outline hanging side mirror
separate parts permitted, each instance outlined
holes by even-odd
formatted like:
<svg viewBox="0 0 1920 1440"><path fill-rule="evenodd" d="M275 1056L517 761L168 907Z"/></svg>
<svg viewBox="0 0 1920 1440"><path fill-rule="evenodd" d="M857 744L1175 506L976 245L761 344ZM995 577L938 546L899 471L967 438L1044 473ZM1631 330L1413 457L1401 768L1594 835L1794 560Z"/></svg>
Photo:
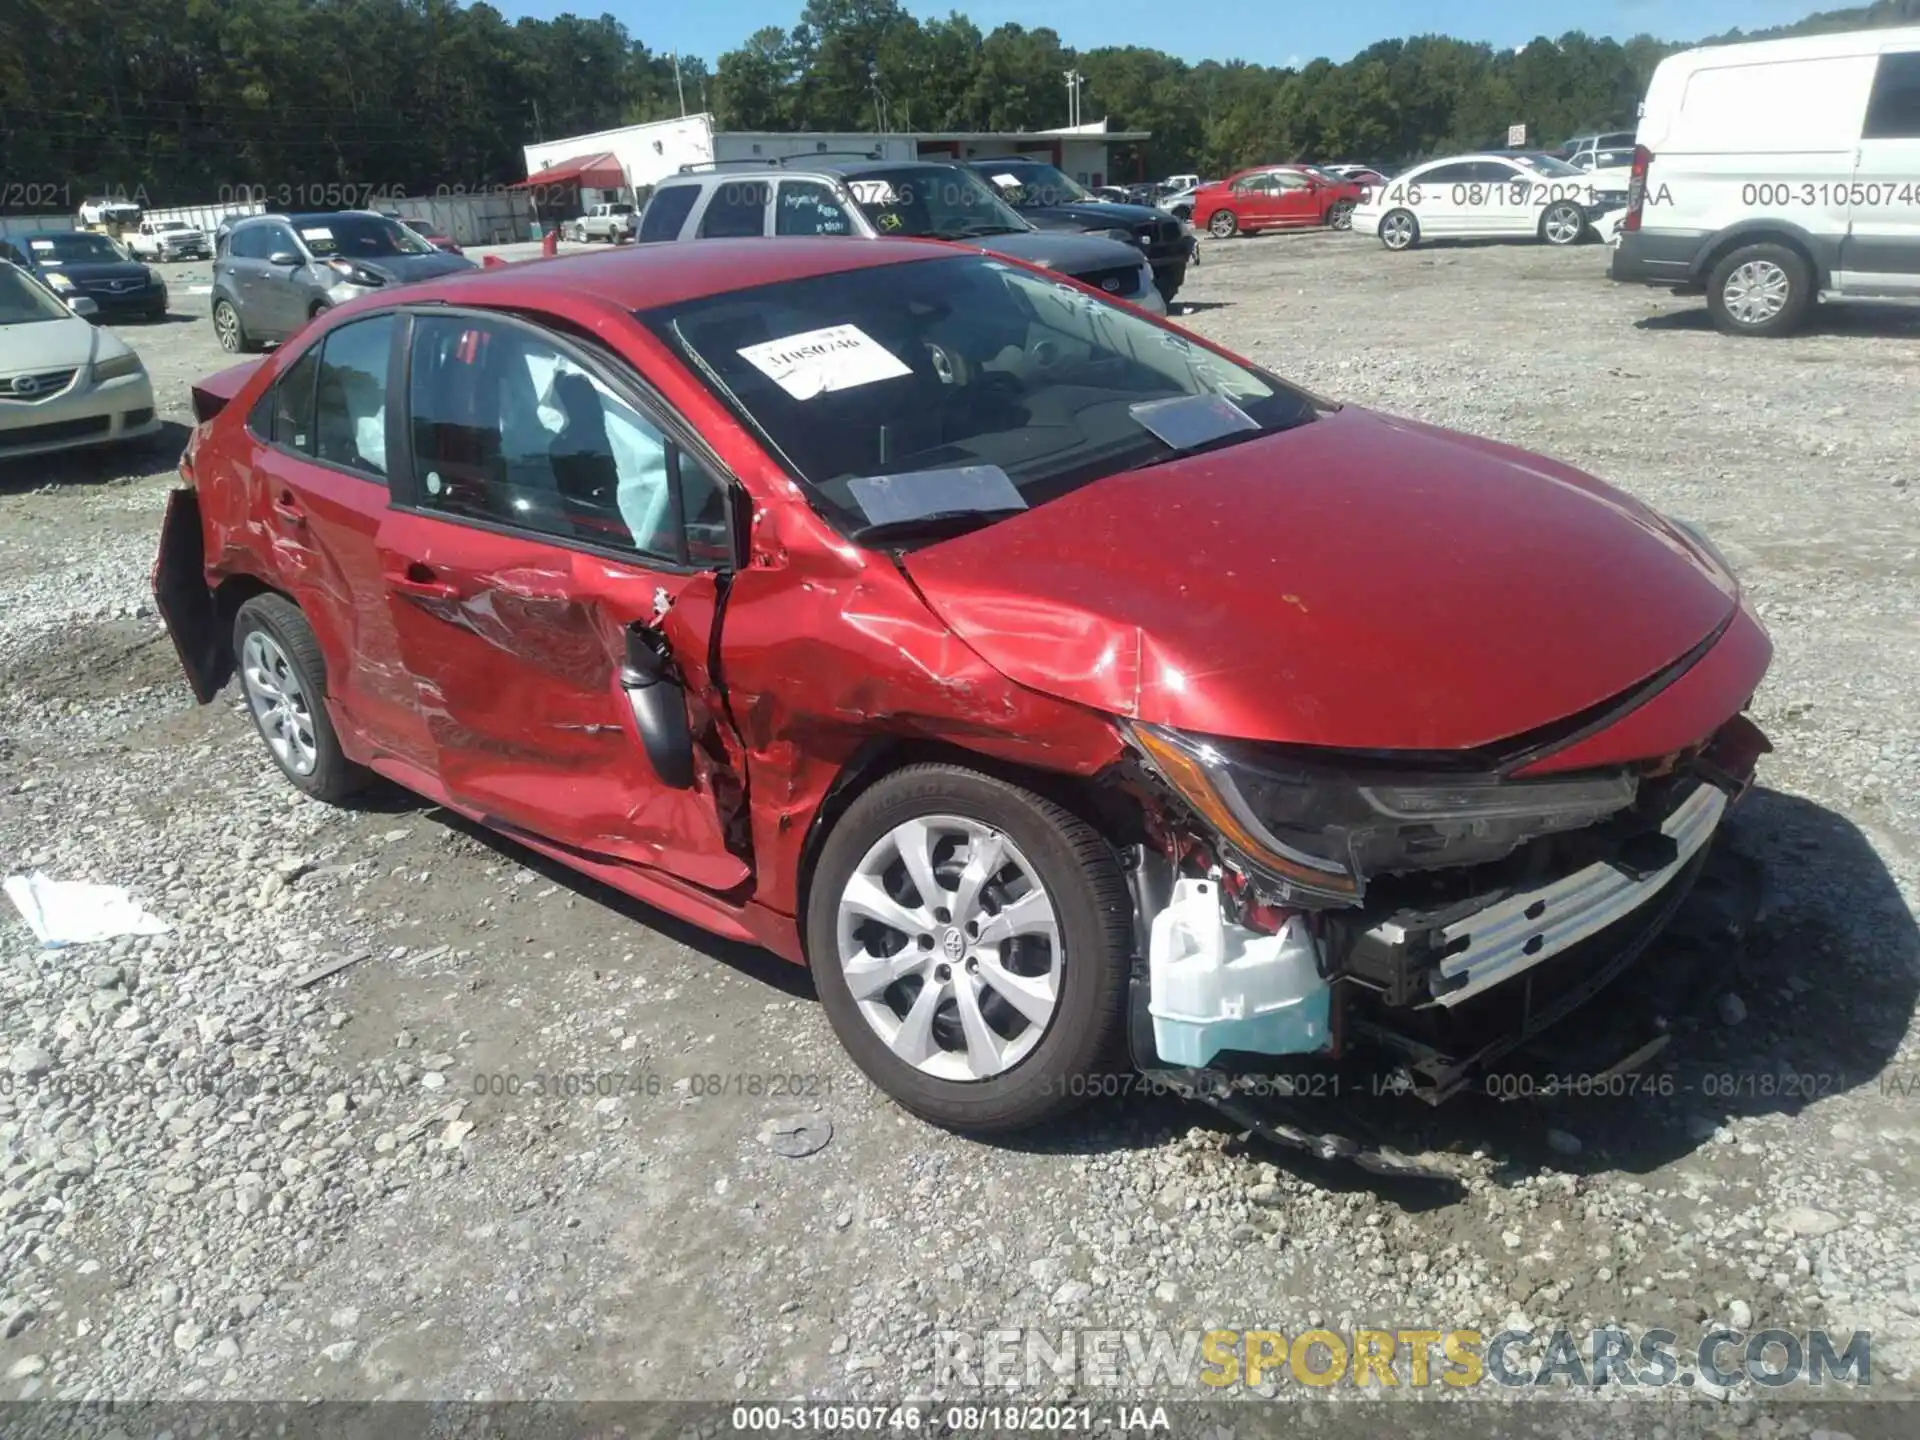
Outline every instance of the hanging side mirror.
<svg viewBox="0 0 1920 1440"><path fill-rule="evenodd" d="M666 641L654 630L637 622L627 627L625 653L620 679L631 706L641 740L651 766L662 783L673 789L691 789L694 780L693 747L687 715L684 687L674 676Z"/></svg>

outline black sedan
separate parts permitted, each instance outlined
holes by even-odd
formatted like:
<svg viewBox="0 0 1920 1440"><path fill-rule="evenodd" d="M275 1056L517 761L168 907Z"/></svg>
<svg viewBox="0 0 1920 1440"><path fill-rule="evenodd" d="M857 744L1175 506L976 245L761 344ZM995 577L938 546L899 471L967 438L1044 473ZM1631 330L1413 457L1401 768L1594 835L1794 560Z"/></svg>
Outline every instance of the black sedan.
<svg viewBox="0 0 1920 1440"><path fill-rule="evenodd" d="M1156 287L1169 305L1183 282L1192 249L1185 227L1169 213L1148 206L1118 203L1101 199L1054 166L1028 157L972 161L973 168L993 185L1000 197L1040 230L1098 233L1133 244L1143 252L1153 268Z"/></svg>
<svg viewBox="0 0 1920 1440"><path fill-rule="evenodd" d="M30 232L0 240L0 258L8 258L30 271L63 298L90 297L96 304L101 318L143 317L157 320L166 317L169 299L166 284L155 269L136 259L116 241L99 232L66 230Z"/></svg>

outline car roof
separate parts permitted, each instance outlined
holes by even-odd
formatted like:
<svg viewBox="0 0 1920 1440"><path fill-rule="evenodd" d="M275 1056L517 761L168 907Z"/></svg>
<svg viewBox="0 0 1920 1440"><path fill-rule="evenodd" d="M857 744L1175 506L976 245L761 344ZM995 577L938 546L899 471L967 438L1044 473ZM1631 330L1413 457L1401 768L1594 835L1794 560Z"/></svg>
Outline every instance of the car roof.
<svg viewBox="0 0 1920 1440"><path fill-rule="evenodd" d="M887 239L854 244L841 237L706 239L686 244L655 244L563 256L468 271L407 286L396 298L504 308L530 303L542 295L563 295L611 303L627 311L655 308L781 282L902 263L981 254L977 249L921 239Z"/></svg>
<svg viewBox="0 0 1920 1440"><path fill-rule="evenodd" d="M877 172L925 171L937 172L968 168L960 162L870 159L848 160L817 159L802 155L773 159L743 161L666 177L656 188L672 184L704 183L710 180L736 178L747 167L758 167L771 174L799 174L816 173L851 176Z"/></svg>

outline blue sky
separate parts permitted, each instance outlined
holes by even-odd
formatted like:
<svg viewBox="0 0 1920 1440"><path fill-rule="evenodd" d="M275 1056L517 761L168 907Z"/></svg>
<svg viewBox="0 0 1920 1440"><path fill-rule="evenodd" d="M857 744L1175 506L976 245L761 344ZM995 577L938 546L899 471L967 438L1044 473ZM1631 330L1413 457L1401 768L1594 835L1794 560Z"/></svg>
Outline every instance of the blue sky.
<svg viewBox="0 0 1920 1440"><path fill-rule="evenodd" d="M956 4L949 0L905 0L905 9L925 19L961 10L985 31L1009 21L1032 28L1049 25L1077 50L1129 43L1157 48L1190 61L1237 58L1264 64L1298 63L1322 55L1341 61L1377 40L1434 32L1504 46L1574 30L1624 39L1642 31L1667 39L1694 39L1739 26L1748 29L1789 22L1821 9L1841 8L1848 0L1600 0L1553 4L1512 0L1356 0L1324 6L1261 0L981 0ZM701 55L711 61L761 26L792 27L805 0L710 0L672 7L573 0L494 0L508 15L613 14L651 49Z"/></svg>

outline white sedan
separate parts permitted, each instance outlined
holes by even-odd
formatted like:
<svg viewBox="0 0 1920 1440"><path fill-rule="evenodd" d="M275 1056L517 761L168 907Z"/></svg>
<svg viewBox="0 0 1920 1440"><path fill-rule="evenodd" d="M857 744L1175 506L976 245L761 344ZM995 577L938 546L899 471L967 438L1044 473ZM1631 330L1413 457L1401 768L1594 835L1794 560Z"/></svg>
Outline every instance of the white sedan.
<svg viewBox="0 0 1920 1440"><path fill-rule="evenodd" d="M1368 187L1351 216L1353 232L1377 235L1388 250L1402 251L1430 239L1530 238L1561 247L1578 243L1615 205L1615 198L1598 190L1589 175L1551 156L1533 153L1489 153L1430 160L1377 187Z"/></svg>
<svg viewBox="0 0 1920 1440"><path fill-rule="evenodd" d="M160 428L150 379L138 355L112 332L89 322L95 302L82 296L65 302L23 269L0 260L0 460L152 435Z"/></svg>

